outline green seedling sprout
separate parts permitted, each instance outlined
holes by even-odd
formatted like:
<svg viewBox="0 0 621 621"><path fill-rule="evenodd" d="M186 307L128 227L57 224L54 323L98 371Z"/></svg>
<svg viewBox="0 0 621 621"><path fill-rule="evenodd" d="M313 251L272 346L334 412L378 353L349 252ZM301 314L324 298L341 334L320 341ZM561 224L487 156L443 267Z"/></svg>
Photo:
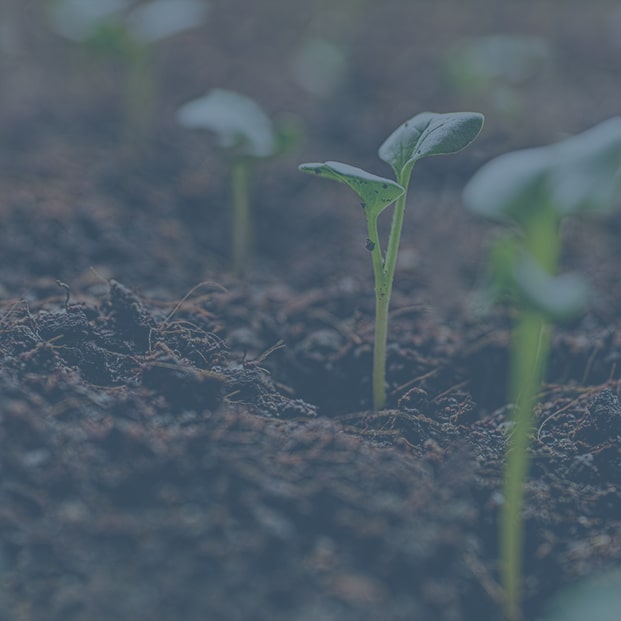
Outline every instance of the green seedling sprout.
<svg viewBox="0 0 621 621"><path fill-rule="evenodd" d="M49 4L49 17L52 28L59 34L67 39L80 43L88 41L102 24L113 22L130 7L130 0L108 0L104 2L99 2L92 0L55 0Z"/></svg>
<svg viewBox="0 0 621 621"><path fill-rule="evenodd" d="M421 113L408 120L393 132L379 148L379 157L393 168L396 181L377 176L360 169L339 162L307 163L300 165L299 170L345 183L356 192L361 200L367 222L368 232L367 248L371 251L375 285L376 308L372 387L374 410L382 409L386 403L386 391L385 387L388 314L410 179L414 165L418 160L428 156L450 154L460 151L471 143L480 132L484 119L479 113ZM395 203L391 228L385 254L383 253L378 233L378 217L391 203Z"/></svg>
<svg viewBox="0 0 621 621"><path fill-rule="evenodd" d="M492 105L497 112L508 117L514 117L523 112L521 90L525 82L541 72L550 63L551 51L545 40L538 36L520 35L494 34L461 40L449 48L445 56L443 67L447 80L463 96L475 101L484 98L487 103Z"/></svg>
<svg viewBox="0 0 621 621"><path fill-rule="evenodd" d="M222 89L214 89L205 96L182 105L177 112L177 122L186 128L205 129L215 133L222 152L229 160L231 169L232 249L233 271L239 277L245 277L250 263L252 242L252 221L250 207L250 175L257 160L273 157L282 153L292 145L296 138L295 129L291 124L285 123L275 128L272 121L255 101L238 93Z"/></svg>
<svg viewBox="0 0 621 621"><path fill-rule="evenodd" d="M307 92L318 97L327 97L343 84L348 65L346 51L342 45L337 45L321 37L312 37L303 41L291 60L290 66L293 79Z"/></svg>
<svg viewBox="0 0 621 621"><path fill-rule="evenodd" d="M204 0L152 0L135 7L128 13L124 21L126 55L128 59L126 107L126 130L129 134L131 142L141 145L150 132L156 89L156 82L152 58L152 52L155 45L178 34L197 27L206 22L209 6Z"/></svg>
<svg viewBox="0 0 621 621"><path fill-rule="evenodd" d="M619 189L621 162L621 117L608 120L583 133L553 145L505 154L489 162L473 177L464 190L464 201L471 210L490 219L514 223L514 233L502 239L492 251L491 261L497 293L509 294L518 311L512 337L509 384L509 401L514 403L513 418L514 423L504 473L504 501L500 522L500 551L506 602L506 618L510 621L520 620L520 602L523 528L522 521L523 489L528 470L528 453L537 395L544 377L550 346L552 321L572 316L585 305L587 297L586 285L575 275L557 275L561 246L560 226L564 217L579 213L602 213L609 209Z"/></svg>
<svg viewBox="0 0 621 621"><path fill-rule="evenodd" d="M153 66L151 56L153 45L186 30L197 27L206 20L208 3L198 0L155 0L132 7L131 0L108 0L101 2L94 0L55 0L50 9L50 23L58 34L92 52L120 60L124 63L125 77L124 133L126 142L139 147L143 146L150 130L153 104L156 90Z"/></svg>

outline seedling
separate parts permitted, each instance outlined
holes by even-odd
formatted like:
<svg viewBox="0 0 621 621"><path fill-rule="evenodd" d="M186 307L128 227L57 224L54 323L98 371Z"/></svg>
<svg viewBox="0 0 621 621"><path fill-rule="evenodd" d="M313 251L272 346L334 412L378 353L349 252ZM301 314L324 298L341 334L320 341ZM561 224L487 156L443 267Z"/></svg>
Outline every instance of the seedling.
<svg viewBox="0 0 621 621"><path fill-rule="evenodd" d="M500 529L500 550L506 601L506 618L511 621L520 620L520 603L523 527L522 523L523 487L528 472L528 452L537 396L545 373L550 345L550 322L574 315L583 307L587 297L586 286L577 276L557 275L561 246L560 226L564 217L581 212L605 212L610 207L621 183L621 116L607 121L579 135L553 145L514 152L499 157L486 164L469 182L464 191L465 204L475 212L491 219L512 222L518 229L497 244L492 253L492 269L497 294L509 294L518 311L512 338L508 399L515 404L510 446L507 455L504 477L504 499Z"/></svg>
<svg viewBox="0 0 621 621"><path fill-rule="evenodd" d="M545 40L539 37L523 35L494 34L462 40L451 46L446 53L443 69L450 84L459 91L460 95L475 101L484 98L487 104L492 105L497 112L509 117L514 117L523 112L522 94L524 83L539 73L550 63L551 52Z"/></svg>
<svg viewBox="0 0 621 621"><path fill-rule="evenodd" d="M124 64L125 78L124 134L127 142L141 147L150 130L152 109L156 88L151 56L153 45L180 32L199 26L206 18L208 5L200 0L155 0L132 7L131 0L108 0L102 3L91 0L57 0L51 5L50 23L57 33L88 50L110 58L117 58Z"/></svg>
<svg viewBox="0 0 621 621"><path fill-rule="evenodd" d="M367 222L368 232L367 247L371 252L374 275L376 303L373 372L373 405L376 410L383 409L387 400L385 387L388 314L410 179L414 165L420 159L429 156L455 153L469 145L479 135L484 119L480 113L460 113L443 114L429 113L418 114L398 127L379 148L379 157L393 168L397 182L377 176L350 165L331 161L323 163L307 163L300 165L299 170L345 183L355 191L361 200ZM385 254L383 253L378 233L378 217L391 203L395 203L391 228Z"/></svg>
<svg viewBox="0 0 621 621"><path fill-rule="evenodd" d="M183 127L209 130L215 133L223 153L230 163L231 175L232 243L233 270L238 277L244 277L249 267L252 243L252 223L249 192L251 172L257 160L273 157L282 153L293 145L297 137L295 127L286 121L277 128L256 102L238 93L221 89L214 89L205 96L182 105L177 112L177 120Z"/></svg>

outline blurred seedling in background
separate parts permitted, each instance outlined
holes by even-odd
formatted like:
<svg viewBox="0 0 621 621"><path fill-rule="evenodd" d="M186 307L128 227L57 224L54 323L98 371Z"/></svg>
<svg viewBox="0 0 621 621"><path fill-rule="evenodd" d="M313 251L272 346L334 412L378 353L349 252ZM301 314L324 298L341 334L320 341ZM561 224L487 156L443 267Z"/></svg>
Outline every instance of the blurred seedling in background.
<svg viewBox="0 0 621 621"><path fill-rule="evenodd" d="M477 105L490 104L496 112L508 117L514 117L522 113L522 98L520 90L527 81L537 75L550 61L552 56L550 48L544 39L535 36L495 34L461 41L450 47L445 55L443 65L444 74L450 83L469 103Z"/></svg>
<svg viewBox="0 0 621 621"><path fill-rule="evenodd" d="M345 183L358 194L365 214L368 230L367 248L371 251L375 285L376 308L372 386L373 390L373 406L377 411L386 405L386 358L388 315L409 184L414 164L424 157L456 153L469 145L478 135L482 127L484 119L480 113L420 113L396 129L379 148L379 157L393 168L396 181L374 175L363 170L340 162L308 163L300 165L299 170ZM391 203L395 203L391 228L384 256L378 233L378 217Z"/></svg>
<svg viewBox="0 0 621 621"><path fill-rule="evenodd" d="M154 45L186 30L198 27L206 21L209 5L203 0L154 0L136 5L132 0L54 0L50 7L50 23L55 31L65 38L81 46L88 56L97 56L119 61L125 74L124 131L126 142L141 147L150 134L153 108L156 97L156 81L151 57Z"/></svg>
<svg viewBox="0 0 621 621"><path fill-rule="evenodd" d="M311 96L327 99L336 97L342 99L341 104L345 104L351 98L355 98L356 85L352 83L351 60L357 45L358 36L369 11L371 0L340 0L336 2L329 0L316 0L309 15L306 34L296 38L296 47L292 49L289 63L290 75L293 81Z"/></svg>
<svg viewBox="0 0 621 621"><path fill-rule="evenodd" d="M328 97L344 82L348 67L347 53L343 46L333 43L323 37L313 37L304 40L293 55L290 64L292 77L306 92L319 97Z"/></svg>
<svg viewBox="0 0 621 621"><path fill-rule="evenodd" d="M182 105L177 112L177 122L185 128L208 130L216 135L218 144L230 167L232 228L231 252L234 273L241 278L246 276L251 264L253 228L250 206L250 184L251 174L258 160L276 157L292 147L298 141L299 131L293 120L285 120L276 127L258 104L250 98L235 92L221 89L214 89L206 95Z"/></svg>
<svg viewBox="0 0 621 621"><path fill-rule="evenodd" d="M550 346L550 322L574 316L586 305L587 285L574 274L557 275L561 250L561 222L568 216L580 213L605 213L610 209L621 183L621 117L616 117L580 134L553 145L507 153L489 162L473 177L464 190L464 201L472 211L489 219L511 223L514 228L493 247L490 262L496 296L508 296L518 312L512 336L509 384L509 401L514 404L512 430L505 468L504 493L500 530L500 550L506 602L506 616L509 621L520 620L520 603L523 532L522 522L523 488L528 473L528 454L537 396L545 373Z"/></svg>

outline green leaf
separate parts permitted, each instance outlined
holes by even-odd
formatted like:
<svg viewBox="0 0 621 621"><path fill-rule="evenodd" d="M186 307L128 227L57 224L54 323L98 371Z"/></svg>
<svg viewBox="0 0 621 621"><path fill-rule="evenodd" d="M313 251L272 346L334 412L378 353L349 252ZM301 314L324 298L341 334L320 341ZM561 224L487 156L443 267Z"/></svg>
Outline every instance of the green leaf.
<svg viewBox="0 0 621 621"><path fill-rule="evenodd" d="M486 164L473 176L464 189L463 198L466 205L472 212L493 220L513 219L519 222L527 220L531 211L547 203L549 197L547 181L551 163L550 147L542 147L516 151L499 156Z"/></svg>
<svg viewBox="0 0 621 621"><path fill-rule="evenodd" d="M275 139L276 147L273 156L279 156L295 148L302 140L304 133L304 128L300 120L293 115L287 115L281 119L275 127Z"/></svg>
<svg viewBox="0 0 621 621"><path fill-rule="evenodd" d="M127 16L126 20L127 26L132 34L145 44L153 43L175 35L186 30L200 26L206 19L209 7L203 0L152 0L148 3L135 6Z"/></svg>
<svg viewBox="0 0 621 621"><path fill-rule="evenodd" d="M324 163L306 163L299 166L299 170L317 175L344 183L354 190L360 198L363 206L370 216L376 217L387 207L405 192L404 187L392 180L377 176L357 167L334 161L329 161Z"/></svg>
<svg viewBox="0 0 621 621"><path fill-rule="evenodd" d="M424 157L436 155L451 154L459 151L468 146L479 134L483 126L484 118L482 114L465 112L440 114L425 112L415 116L398 127L384 142L380 147L378 153L380 158L393 167L398 179L408 174L416 161Z"/></svg>
<svg viewBox="0 0 621 621"><path fill-rule="evenodd" d="M236 156L268 157L274 154L278 146L271 121L262 109L253 100L235 92L215 88L205 96L182 105L177 112L177 121L183 126L190 128L198 128L210 130L216 134L221 147L232 150Z"/></svg>
<svg viewBox="0 0 621 621"><path fill-rule="evenodd" d="M492 219L510 218L520 222L527 221L534 210L548 204L561 216L584 211L607 211L621 187L621 117L614 117L584 132L553 145L516 151L497 157L486 164L477 172L466 186L463 195L466 206L476 213Z"/></svg>
<svg viewBox="0 0 621 621"><path fill-rule="evenodd" d="M533 258L524 253L517 259L513 269L513 279L517 292L523 300L538 310L544 313L553 320L559 320L566 319L580 312L585 307L588 300L588 289L585 283L579 276L572 274L565 274L558 276L553 276L544 271Z"/></svg>
<svg viewBox="0 0 621 621"><path fill-rule="evenodd" d="M84 42L94 35L97 29L105 23L121 23L123 13L130 4L130 0L108 0L104 2L93 2L93 0L63 0L53 4L49 7L50 13L50 23L54 31L66 38L76 42Z"/></svg>
<svg viewBox="0 0 621 621"><path fill-rule="evenodd" d="M604 212L610 209L615 197L621 189L621 117L614 117L580 134L553 145L555 163L552 170L550 180L554 204L561 215L587 211Z"/></svg>

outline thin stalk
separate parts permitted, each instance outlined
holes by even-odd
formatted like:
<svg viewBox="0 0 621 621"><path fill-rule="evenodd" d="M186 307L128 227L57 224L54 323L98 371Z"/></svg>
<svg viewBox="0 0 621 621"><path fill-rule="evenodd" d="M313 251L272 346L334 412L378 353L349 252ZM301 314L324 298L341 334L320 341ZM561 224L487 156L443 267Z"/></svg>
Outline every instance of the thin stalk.
<svg viewBox="0 0 621 621"><path fill-rule="evenodd" d="M545 370L550 344L550 329L545 317L538 311L524 310L513 331L514 348L512 354L510 377L511 401L516 404L513 417L515 424L511 437L511 446L507 455L504 473L504 492L505 500L501 514L500 535L501 557L503 561L502 571L506 600L506 616L509 621L519 621L521 608L520 604L523 538L523 523L522 514L523 508L524 486L529 466L529 453L530 435L534 425L534 408Z"/></svg>
<svg viewBox="0 0 621 621"><path fill-rule="evenodd" d="M126 84L124 119L124 135L125 141L137 150L145 148L150 134L153 111L153 105L155 98L155 88L154 69L150 52L147 46L137 41L129 40L126 47L127 65L125 80Z"/></svg>
<svg viewBox="0 0 621 621"><path fill-rule="evenodd" d="M373 224L375 238L372 237L371 222L369 222L369 239L375 243L373 260L375 279L376 305L373 372L373 406L375 410L380 410L385 407L386 401L385 381L386 375L386 361L389 308L400 240L403 225L409 176L404 180L399 175L397 180L405 189L404 194L395 203L385 260L382 262L377 235L377 220Z"/></svg>
<svg viewBox="0 0 621 621"><path fill-rule="evenodd" d="M249 163L243 158L235 158L232 163L231 182L232 226L232 260L234 273L241 278L245 277L250 259L251 237L251 216L249 206Z"/></svg>
<svg viewBox="0 0 621 621"><path fill-rule="evenodd" d="M373 397L373 406L375 410L380 410L385 406L386 398L385 384L388 311L390 296L387 286L377 225L377 217L369 217L367 220L369 241L371 245L372 260L374 273L376 306L372 383Z"/></svg>
<svg viewBox="0 0 621 621"><path fill-rule="evenodd" d="M530 436L534 426L534 407L545 373L550 348L551 332L549 323L544 313L530 306L522 309L513 331L510 373L509 400L515 404L513 419L515 423L505 464L503 490L505 499L500 518L500 547L502 563L502 576L505 593L505 613L507 621L519 621L521 617L521 581L524 531L523 518L524 484L528 477ZM543 205L525 226L524 243L526 251L551 275L556 274L560 251L559 219L554 210Z"/></svg>
<svg viewBox="0 0 621 621"><path fill-rule="evenodd" d="M386 367L387 337L389 300L388 296L376 296L375 338L374 343L373 376L373 407L375 411L383 409L386 403L386 391L385 387Z"/></svg>
<svg viewBox="0 0 621 621"><path fill-rule="evenodd" d="M406 194L403 194L395 203L393 216L384 266L384 275L387 285L387 292L389 298L392 290L400 240L404 217L406 198Z"/></svg>

